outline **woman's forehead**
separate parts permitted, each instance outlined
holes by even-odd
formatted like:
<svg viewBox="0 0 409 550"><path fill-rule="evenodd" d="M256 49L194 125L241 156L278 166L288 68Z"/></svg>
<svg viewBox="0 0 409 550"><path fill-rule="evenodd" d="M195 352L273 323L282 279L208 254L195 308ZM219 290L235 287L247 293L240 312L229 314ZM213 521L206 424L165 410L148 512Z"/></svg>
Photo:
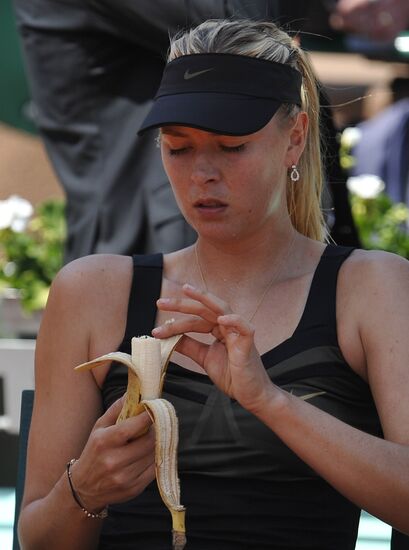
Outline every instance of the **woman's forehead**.
<svg viewBox="0 0 409 550"><path fill-rule="evenodd" d="M208 135L218 137L224 134L189 126L176 125L172 126L164 126L160 129L162 134L167 135L178 137L184 137L187 135L193 134L204 135ZM235 137L234 135L229 137Z"/></svg>
<svg viewBox="0 0 409 550"><path fill-rule="evenodd" d="M277 127L277 119L275 114L264 127L254 133L237 136L210 131L189 126L175 125L169 125L161 127L160 130L161 135L166 136L177 137L175 138L198 137L225 138L238 141L245 139L250 139L260 137L270 132L272 129Z"/></svg>

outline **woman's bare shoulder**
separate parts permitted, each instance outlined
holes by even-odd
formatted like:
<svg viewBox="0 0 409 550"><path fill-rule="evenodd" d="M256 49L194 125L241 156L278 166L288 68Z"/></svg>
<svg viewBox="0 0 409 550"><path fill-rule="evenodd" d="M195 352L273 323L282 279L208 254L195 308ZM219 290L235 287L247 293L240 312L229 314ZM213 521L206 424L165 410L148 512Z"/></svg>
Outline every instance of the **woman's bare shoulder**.
<svg viewBox="0 0 409 550"><path fill-rule="evenodd" d="M385 327L393 327L396 323L401 326L408 323L409 299L409 262L398 255L382 251L369 251L357 249L353 252L341 268L337 288L337 315L338 337L342 350L348 362L358 373L367 378L367 365L368 355L364 343L376 339L384 343L388 340L389 331Z"/></svg>
<svg viewBox="0 0 409 550"><path fill-rule="evenodd" d="M114 278L129 275L129 271L132 264L132 258L128 256L117 255L113 254L95 254L82 257L72 261L64 266L57 275L56 280L68 285L72 283L81 285L94 282L97 279L103 282L107 282L110 278Z"/></svg>
<svg viewBox="0 0 409 550"><path fill-rule="evenodd" d="M46 317L56 318L70 322L75 318L79 327L90 335L92 333L103 334L114 327L125 323L130 288L132 280L132 261L131 257L117 255L99 254L77 259L64 266L57 275L53 282L46 310Z"/></svg>
<svg viewBox="0 0 409 550"><path fill-rule="evenodd" d="M96 254L77 259L64 266L59 272L55 278L51 288L51 292L58 295L64 301L76 300L81 300L86 296L88 299L94 297L98 298L100 297L108 298L107 293L109 290L120 289L129 282L132 274L132 259L126 256L102 254Z"/></svg>
<svg viewBox="0 0 409 550"><path fill-rule="evenodd" d="M348 288L359 289L364 292L370 285L382 282L389 283L385 286L390 287L392 282L399 287L400 284L407 285L409 282L408 276L409 272L409 261L402 257L396 254L379 250L367 250L357 249L351 255L345 263L341 271L341 277ZM393 277L392 281L389 277Z"/></svg>
<svg viewBox="0 0 409 550"><path fill-rule="evenodd" d="M409 261L395 254L383 251L371 250L355 250L343 265L340 272L338 287L339 301L348 308L356 320L366 321L370 312L384 315L386 305L388 310L409 299Z"/></svg>

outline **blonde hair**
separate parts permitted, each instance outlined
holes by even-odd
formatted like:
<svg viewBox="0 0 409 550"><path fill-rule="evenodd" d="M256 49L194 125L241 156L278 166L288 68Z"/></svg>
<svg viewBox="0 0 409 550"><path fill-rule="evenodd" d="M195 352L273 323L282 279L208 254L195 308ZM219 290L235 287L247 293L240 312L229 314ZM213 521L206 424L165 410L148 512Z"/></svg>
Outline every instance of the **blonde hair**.
<svg viewBox="0 0 409 550"><path fill-rule="evenodd" d="M323 183L323 173L320 142L319 99L316 80L307 57L289 35L271 22L244 20L209 20L171 39L168 61L184 55L205 53L227 53L255 57L290 65L302 74L303 80L301 93L302 99L301 110L305 111L309 118L308 134L304 151L299 160L298 167L301 177L297 183L287 182L287 204L293 226L305 236L318 240L324 240L326 233L324 220L321 209L321 195ZM282 105L278 113L287 119L295 116L300 111L297 105Z"/></svg>

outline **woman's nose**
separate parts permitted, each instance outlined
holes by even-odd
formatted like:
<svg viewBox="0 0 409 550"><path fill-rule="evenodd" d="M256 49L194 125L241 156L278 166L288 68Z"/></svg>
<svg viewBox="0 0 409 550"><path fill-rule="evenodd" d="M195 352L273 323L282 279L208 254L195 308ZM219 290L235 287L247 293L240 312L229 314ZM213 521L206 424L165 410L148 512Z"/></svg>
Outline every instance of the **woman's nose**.
<svg viewBox="0 0 409 550"><path fill-rule="evenodd" d="M194 183L198 184L202 184L215 182L220 179L220 170L217 165L214 158L209 158L209 155L197 155L194 160L192 167L191 178Z"/></svg>

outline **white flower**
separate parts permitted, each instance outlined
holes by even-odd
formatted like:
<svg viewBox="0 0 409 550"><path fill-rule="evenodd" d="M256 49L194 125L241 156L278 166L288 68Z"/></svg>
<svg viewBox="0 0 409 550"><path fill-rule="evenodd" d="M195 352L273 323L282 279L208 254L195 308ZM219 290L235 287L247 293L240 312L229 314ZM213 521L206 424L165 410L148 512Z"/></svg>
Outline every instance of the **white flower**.
<svg viewBox="0 0 409 550"><path fill-rule="evenodd" d="M341 137L341 145L351 150L360 140L362 135L362 130L357 127L348 127L343 130Z"/></svg>
<svg viewBox="0 0 409 550"><path fill-rule="evenodd" d="M16 195L13 195L4 201L0 201L0 229L9 228L16 232L23 232L27 225L29 219L33 213L33 207L29 201Z"/></svg>
<svg viewBox="0 0 409 550"><path fill-rule="evenodd" d="M369 199L377 197L385 188L385 184L378 176L370 174L364 174L357 176L353 177L349 177L346 183L348 190L352 193L364 199Z"/></svg>
<svg viewBox="0 0 409 550"><path fill-rule="evenodd" d="M15 262L11 261L8 261L3 268L3 271L6 277L12 277L16 271L16 266Z"/></svg>

